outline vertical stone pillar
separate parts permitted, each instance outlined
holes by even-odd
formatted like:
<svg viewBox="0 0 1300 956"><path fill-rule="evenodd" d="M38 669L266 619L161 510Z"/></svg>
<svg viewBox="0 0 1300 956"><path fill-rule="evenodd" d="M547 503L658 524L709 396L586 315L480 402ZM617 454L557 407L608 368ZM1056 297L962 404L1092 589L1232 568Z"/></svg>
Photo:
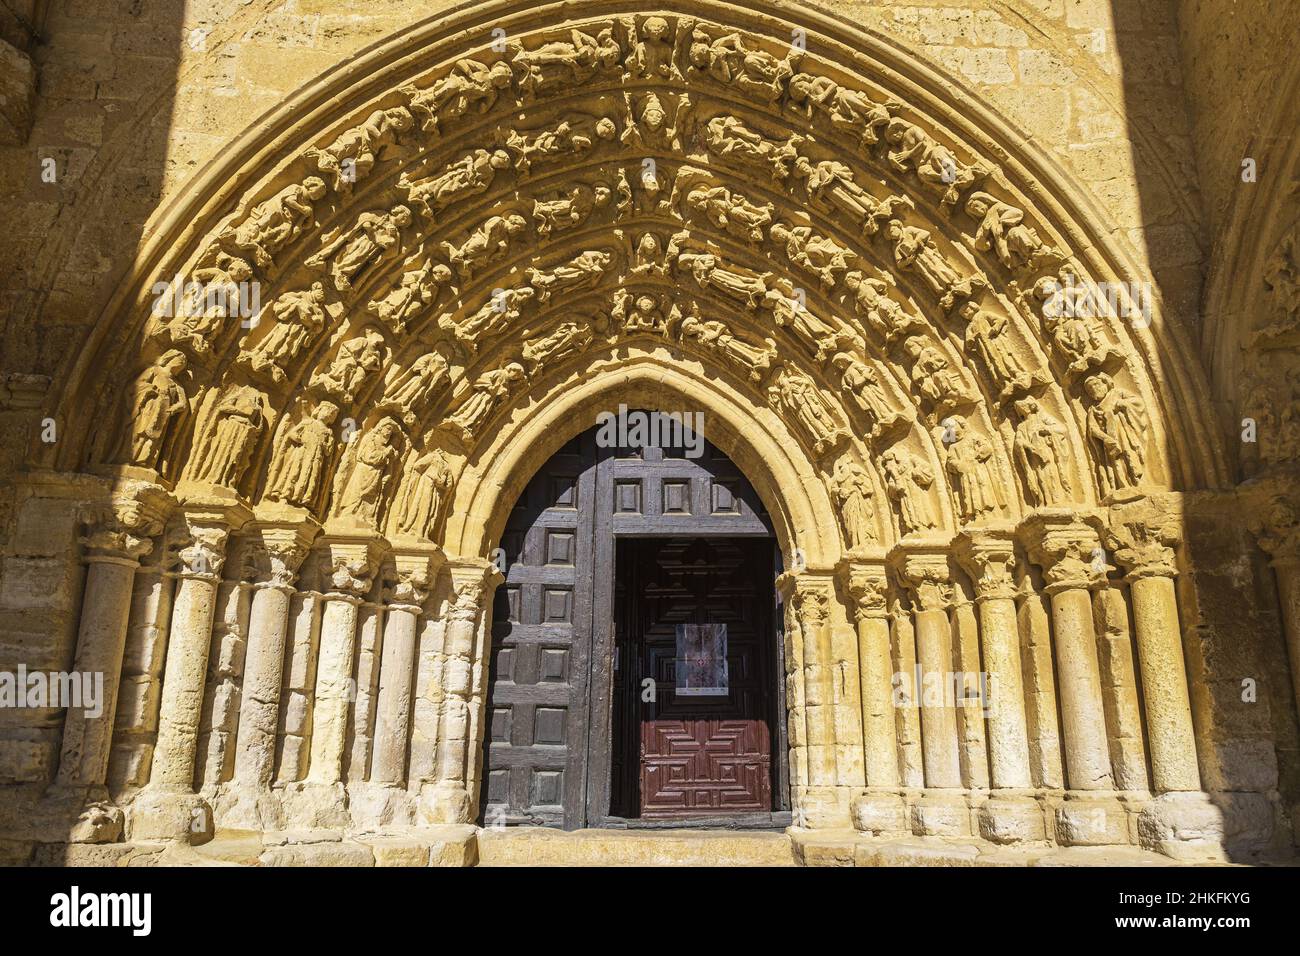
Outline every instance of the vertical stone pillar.
<svg viewBox="0 0 1300 956"><path fill-rule="evenodd" d="M251 517L245 507L192 502L183 506L182 546L176 554L179 563L163 679L158 732L150 781L133 804L131 838L135 840L174 839L198 842L211 836L211 812L206 802L193 791L199 725L202 712L215 606L229 535Z"/></svg>
<svg viewBox="0 0 1300 956"><path fill-rule="evenodd" d="M974 585L979 634L985 673L985 704L992 796L980 809L979 822L981 835L994 842L1005 843L1045 839L1042 811L1029 794L1032 786L1027 718L1014 579L1016 556L1013 530L1009 527L991 527L963 532L955 541L958 559L968 572Z"/></svg>
<svg viewBox="0 0 1300 956"><path fill-rule="evenodd" d="M921 711L922 747L926 790L911 808L911 829L919 835L968 835L970 831L970 809L962 789L952 654L952 633L948 613L952 587L947 542L919 541L897 546L888 557L900 584L911 592L914 609L918 672L914 693Z"/></svg>
<svg viewBox="0 0 1300 956"><path fill-rule="evenodd" d="M487 628L492 595L502 578L495 565L481 559L461 559L449 564L454 597L447 612L448 617L444 639L443 704L439 725L435 782L421 794L421 814L430 823L467 823L474 817L473 793L476 782L468 780L469 750L474 744L470 711L476 651L487 653L479 637Z"/></svg>
<svg viewBox="0 0 1300 956"><path fill-rule="evenodd" d="M1066 801L1057 812L1057 840L1068 845L1103 845L1129 842L1127 815L1115 795L1110 760L1090 590L1104 582L1106 566L1098 535L1093 527L1080 521L1075 511L1044 510L1027 518L1022 529L1030 556L1042 568L1050 605L1064 739L1067 788Z"/></svg>
<svg viewBox="0 0 1300 956"><path fill-rule="evenodd" d="M887 574L882 560L878 562L851 562L846 566L847 590L853 601L858 640L859 677L867 792L852 802L854 828L877 835L896 835L908 832L907 816L900 792L902 786L893 698L891 640L887 603Z"/></svg>
<svg viewBox="0 0 1300 956"><path fill-rule="evenodd" d="M905 790L920 790L924 788L924 764L922 751L919 702L916 698L917 672L915 631L909 609L897 588L891 588L889 599L889 615L894 672L891 676L892 701L896 714L895 724L899 745L900 773Z"/></svg>
<svg viewBox="0 0 1300 956"><path fill-rule="evenodd" d="M1270 556L1276 579L1279 603L1296 706L1300 711L1300 509L1287 497L1276 495L1264 508L1264 514L1253 523L1253 529L1257 535L1260 547Z"/></svg>
<svg viewBox="0 0 1300 956"><path fill-rule="evenodd" d="M170 499L157 486L145 485L133 488L129 496L118 497L103 514L95 517L81 541L87 569L81 607L74 672L102 685L98 700L98 713L92 714L86 706L67 709L57 781L61 787L90 788L87 797L96 801L106 797L106 783L136 570L142 557L153 549L152 537L160 533Z"/></svg>
<svg viewBox="0 0 1300 956"><path fill-rule="evenodd" d="M274 770L290 611L297 573L319 528L304 511L298 520L261 520L250 534L256 580L253 585L232 781L218 798L215 810L219 824L234 828L272 830L284 826L278 803L271 791Z"/></svg>
<svg viewBox="0 0 1300 956"><path fill-rule="evenodd" d="M1202 791L1174 578L1178 574L1175 549L1181 545L1181 501L1179 495L1166 495L1158 502L1143 500L1113 507L1107 541L1125 572L1129 586L1145 710L1152 782L1156 798L1139 816L1139 835L1144 845L1181 859L1216 859L1222 856L1223 823L1221 813Z"/></svg>

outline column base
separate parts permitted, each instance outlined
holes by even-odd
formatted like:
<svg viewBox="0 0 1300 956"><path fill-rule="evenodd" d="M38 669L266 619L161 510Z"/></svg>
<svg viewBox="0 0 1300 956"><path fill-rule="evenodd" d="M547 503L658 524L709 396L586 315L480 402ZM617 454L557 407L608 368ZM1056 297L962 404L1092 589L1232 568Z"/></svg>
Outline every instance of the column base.
<svg viewBox="0 0 1300 956"><path fill-rule="evenodd" d="M879 837L898 836L910 833L907 810L900 794L892 792L877 792L863 794L854 798L851 805L851 813L854 829Z"/></svg>
<svg viewBox="0 0 1300 956"><path fill-rule="evenodd" d="M1223 813L1204 792L1170 792L1157 797L1142 809L1138 817L1138 832L1141 845L1176 860L1189 861L1217 862L1225 859L1223 847L1225 832Z"/></svg>
<svg viewBox="0 0 1300 956"><path fill-rule="evenodd" d="M1067 793L1064 801L1057 807L1055 815L1055 830L1057 842L1065 846L1093 846L1126 845L1132 843L1129 832L1128 812L1116 797L1087 791L1073 791Z"/></svg>
<svg viewBox="0 0 1300 956"><path fill-rule="evenodd" d="M466 789L456 784L435 783L425 785L421 790L418 805L418 811L421 823L439 825L472 823L474 818L470 814L470 796Z"/></svg>
<svg viewBox="0 0 1300 956"><path fill-rule="evenodd" d="M119 842L123 837L125 818L123 811L113 803L105 787L97 785L93 786L57 784L48 790L36 805L21 811L22 829L28 833L48 835L49 839L43 842L59 842L81 844L101 844ZM15 824L20 818L16 813L12 819Z"/></svg>
<svg viewBox="0 0 1300 956"><path fill-rule="evenodd" d="M847 788L833 787L815 787L811 788L801 788L796 791L796 806L793 814L795 827L807 829L848 829L853 825L851 808L852 794Z"/></svg>
<svg viewBox="0 0 1300 956"><path fill-rule="evenodd" d="M251 830L265 832L285 829L285 816L279 793L269 788L248 784L232 783L222 788L212 800L213 814L217 825L222 829Z"/></svg>
<svg viewBox="0 0 1300 956"><path fill-rule="evenodd" d="M308 781L288 784L282 789L281 802L285 824L288 828L322 829L346 829L352 824L348 811L348 796L343 783L315 783Z"/></svg>
<svg viewBox="0 0 1300 956"><path fill-rule="evenodd" d="M128 838L134 842L175 841L196 845L208 842L214 834L212 811L206 800L197 794L187 791L175 791L147 788L138 794L130 807Z"/></svg>
<svg viewBox="0 0 1300 956"><path fill-rule="evenodd" d="M996 793L978 809L978 820L979 834L985 840L1002 845L1045 841L1047 837L1043 807L1029 796Z"/></svg>
<svg viewBox="0 0 1300 956"><path fill-rule="evenodd" d="M926 790L910 805L910 820L911 832L918 836L946 836L951 837L971 835L971 812L966 796L960 791L949 792Z"/></svg>
<svg viewBox="0 0 1300 956"><path fill-rule="evenodd" d="M364 783L350 786L348 790L349 810L354 826L366 828L413 827L416 822L416 811L412 794L399 786Z"/></svg>

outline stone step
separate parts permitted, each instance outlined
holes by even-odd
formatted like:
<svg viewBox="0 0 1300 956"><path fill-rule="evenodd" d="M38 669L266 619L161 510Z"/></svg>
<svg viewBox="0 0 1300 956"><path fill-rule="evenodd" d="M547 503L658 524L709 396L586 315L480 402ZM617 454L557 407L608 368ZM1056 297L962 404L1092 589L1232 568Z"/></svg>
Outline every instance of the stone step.
<svg viewBox="0 0 1300 956"><path fill-rule="evenodd" d="M581 830L569 832L537 827L484 828L478 835L479 866L796 866L790 837L784 832L661 830Z"/></svg>

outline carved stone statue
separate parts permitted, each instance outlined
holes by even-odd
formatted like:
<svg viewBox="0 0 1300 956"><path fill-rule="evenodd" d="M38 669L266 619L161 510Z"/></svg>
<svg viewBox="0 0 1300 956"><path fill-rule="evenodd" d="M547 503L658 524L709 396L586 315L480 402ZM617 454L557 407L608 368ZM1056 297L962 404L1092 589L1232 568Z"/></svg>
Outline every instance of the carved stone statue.
<svg viewBox="0 0 1300 956"><path fill-rule="evenodd" d="M505 150L477 149L448 167L443 173L435 177L412 180L406 172L399 178L398 186L407 190L407 199L423 216L431 218L433 214L463 199L483 193L490 187L498 172L510 168L511 158Z"/></svg>
<svg viewBox="0 0 1300 956"><path fill-rule="evenodd" d="M857 271L846 274L845 283L852 294L852 300L858 314L867 320L868 325L889 344L901 336L919 332L925 328L925 323L920 317L908 314L900 304L889 295L890 285L883 280L869 277Z"/></svg>
<svg viewBox="0 0 1300 956"><path fill-rule="evenodd" d="M433 394L445 387L449 380L448 363L438 351L429 351L419 356L409 367L394 378L385 393L385 401L390 402L402 409L410 425Z"/></svg>
<svg viewBox="0 0 1300 956"><path fill-rule="evenodd" d="M324 149L309 149L306 154L308 159L315 161L319 170L330 177L334 191L346 191L351 189L352 183L366 177L387 149L397 142L399 134L412 128L414 121L409 111L401 106L385 110L376 110L360 125L344 132Z"/></svg>
<svg viewBox="0 0 1300 956"><path fill-rule="evenodd" d="M1063 281L1047 276L1035 284L1034 293L1042 302L1041 312L1044 326L1058 355L1067 363L1067 371L1075 376L1122 361L1122 354L1111 344L1103 327L1095 315L1094 295L1089 292L1086 284L1078 281L1072 269L1067 267L1060 270Z"/></svg>
<svg viewBox="0 0 1300 956"><path fill-rule="evenodd" d="M1009 269L1030 266L1047 257L1060 258L1059 251L1045 245L1032 227L1024 225L1024 211L1003 201L986 192L976 191L968 197L965 208L968 215L980 222L973 237L974 247L980 251L992 250L1002 264Z"/></svg>
<svg viewBox="0 0 1300 956"><path fill-rule="evenodd" d="M276 449L270 466L265 497L310 509L314 507L325 474L336 444L332 426L337 418L339 410L335 404L322 400L310 415L288 428Z"/></svg>
<svg viewBox="0 0 1300 956"><path fill-rule="evenodd" d="M632 17L620 18L627 38L629 52L623 62L628 77L635 79L655 78L680 81L684 79L674 60L675 48L674 30L662 16L649 16L642 22L639 31Z"/></svg>
<svg viewBox="0 0 1300 956"><path fill-rule="evenodd" d="M896 148L888 151L889 164L902 173L914 168L921 181L941 192L944 205L954 205L960 198L962 192L992 171L982 160L971 167L960 163L948 148L938 143L919 127L899 117L895 117L889 121L886 133L886 140Z"/></svg>
<svg viewBox="0 0 1300 956"><path fill-rule="evenodd" d="M597 118L572 113L560 122L555 128L531 135L515 130L510 131L505 140L505 147L513 155L515 167L522 176L529 175L534 166L555 162L568 156L578 156L592 149L597 140L610 141L615 138L617 131L615 123L607 117Z"/></svg>
<svg viewBox="0 0 1300 956"><path fill-rule="evenodd" d="M625 127L620 137L622 144L637 149L646 150L681 151L683 139L682 135L690 124L692 105L688 96L684 94L678 99L671 124L666 109L658 93L651 91L641 99L639 108L631 93L624 93L624 105Z"/></svg>
<svg viewBox="0 0 1300 956"><path fill-rule="evenodd" d="M595 209L607 207L612 194L610 187L601 181L589 186L580 183L555 199L534 201L532 215L538 235L543 238L549 237L553 232L575 227L586 221Z"/></svg>
<svg viewBox="0 0 1300 956"><path fill-rule="evenodd" d="M772 225L770 235L773 241L784 245L786 254L792 263L817 277L823 291L830 291L855 258L856 254L827 237L815 234L809 226L791 226L781 221Z"/></svg>
<svg viewBox="0 0 1300 956"><path fill-rule="evenodd" d="M324 247L304 263L307 267L319 269L328 264L335 288L342 292L350 292L360 273L370 265L381 262L400 250L402 242L402 230L412 223L411 211L405 205L396 205L387 213L366 212L360 215L355 226L347 232L326 239Z"/></svg>
<svg viewBox="0 0 1300 956"><path fill-rule="evenodd" d="M442 289L451 279L451 270L444 264L427 259L417 269L403 273L399 285L382 298L373 300L367 306L367 310L397 335L405 331L407 323L436 301Z"/></svg>
<svg viewBox="0 0 1300 956"><path fill-rule="evenodd" d="M385 502L385 493L395 463L399 456L403 437L399 425L392 418L383 418L370 430L356 439L355 451L348 466L347 476L337 497L336 514L342 517L350 517L372 528L378 528L381 509Z"/></svg>
<svg viewBox="0 0 1300 956"><path fill-rule="evenodd" d="M221 343L239 327L238 308L245 303L244 291L253 278L252 268L245 260L222 255L216 265L195 269L177 304L174 297L163 297L158 300L150 324L150 335L190 350L200 356L219 350ZM175 314L167 315L167 309L175 305Z"/></svg>
<svg viewBox="0 0 1300 956"><path fill-rule="evenodd" d="M782 182L789 176L792 165L799 156L798 149L805 140L800 134L793 134L784 142L769 139L751 129L740 120L730 116L719 116L710 120L705 129L705 142L710 152L722 160L730 160L769 174L774 182Z"/></svg>
<svg viewBox="0 0 1300 956"><path fill-rule="evenodd" d="M510 393L515 386L526 379L525 369L519 363L511 362L504 366L485 373L476 381L468 398L449 419L450 423L457 428L466 441L472 439L478 430Z"/></svg>
<svg viewBox="0 0 1300 956"><path fill-rule="evenodd" d="M590 344L593 336L590 328L573 322L563 322L550 333L527 340L522 347L523 358L530 363L533 373L548 362L557 361L577 353Z"/></svg>
<svg viewBox="0 0 1300 956"><path fill-rule="evenodd" d="M980 308L975 302L968 302L959 309L959 315L968 323L965 334L965 348L968 353L978 358L1000 388L999 400L1004 401L1014 394L1028 389L1044 379L1033 375L1015 351L1007 335L1009 320L1006 315Z"/></svg>
<svg viewBox="0 0 1300 956"><path fill-rule="evenodd" d="M845 221L860 223L862 235L873 236L878 232L882 223L896 217L901 209L911 209L915 206L909 197L892 195L883 200L878 200L855 182L852 172L847 165L833 160L827 160L814 163L802 156L795 160L794 171L796 177L804 179L811 203L818 208L835 211L846 217Z"/></svg>
<svg viewBox="0 0 1300 956"><path fill-rule="evenodd" d="M872 435L896 424L903 418L902 414L894 410L874 370L849 352L838 352L832 359L832 365L841 372L841 389L870 420Z"/></svg>
<svg viewBox="0 0 1300 956"><path fill-rule="evenodd" d="M810 119L817 109L825 114L834 128L858 134L860 147L864 152L879 141L881 132L901 108L901 104L893 100L878 104L860 91L847 89L829 78L805 73L796 73L789 81L787 92L790 102L801 109Z"/></svg>
<svg viewBox="0 0 1300 956"><path fill-rule="evenodd" d="M536 96L561 85L571 88L578 88L598 72L611 69L620 63L624 53L610 28L604 28L594 37L575 29L571 31L569 41L550 41L531 51L516 42L510 44L511 61L519 88L525 94Z"/></svg>
<svg viewBox="0 0 1300 956"><path fill-rule="evenodd" d="M556 292L586 289L596 286L613 264L613 257L608 251L583 251L568 263L547 271L529 269L526 274L529 284L537 291L538 303L546 303Z"/></svg>
<svg viewBox="0 0 1300 956"><path fill-rule="evenodd" d="M946 453L945 468L950 480L958 513L964 521L976 520L1002 510L1005 506L991 443L983 436L971 431L965 418L959 414L944 420Z"/></svg>
<svg viewBox="0 0 1300 956"><path fill-rule="evenodd" d="M218 236L222 244L243 256L250 256L259 267L266 269L273 265L272 255L299 234L303 225L313 214L313 203L326 195L326 183L317 176L308 176L302 182L289 185L270 198L258 204L239 225L228 227Z"/></svg>
<svg viewBox="0 0 1300 956"><path fill-rule="evenodd" d="M719 257L710 253L680 252L675 257L677 267L688 271L702 288L715 290L726 297L742 303L749 309L757 309L769 291L765 277L748 275L723 268Z"/></svg>
<svg viewBox="0 0 1300 956"><path fill-rule="evenodd" d="M940 301L940 306L946 311L950 310L958 298L968 298L988 285L978 274L965 279L950 265L934 243L928 231L917 227L907 226L897 219L891 219L886 228L886 235L894 245L894 259L900 269L916 272Z"/></svg>
<svg viewBox="0 0 1300 956"><path fill-rule="evenodd" d="M448 316L440 320L440 325L453 336L460 346L470 355L475 354L480 345L518 323L524 308L534 302L537 294L534 288L526 286L520 288L496 290L488 301L470 316L455 324Z"/></svg>
<svg viewBox="0 0 1300 956"><path fill-rule="evenodd" d="M287 379L289 365L307 343L320 334L330 321L324 307L325 291L320 282L315 282L309 290L286 291L271 304L270 309L275 318L275 325L254 347L239 352L238 361L255 374L268 374L277 385Z"/></svg>
<svg viewBox="0 0 1300 956"><path fill-rule="evenodd" d="M401 490L396 512L396 532L436 541L449 506L453 482L451 467L444 453L439 448L433 448L420 457L410 466Z"/></svg>
<svg viewBox="0 0 1300 956"><path fill-rule="evenodd" d="M911 364L911 378L914 388L940 412L956 408L973 402L973 398L960 376L949 364L937 347L930 345L922 336L913 336L904 341L904 350Z"/></svg>
<svg viewBox="0 0 1300 956"><path fill-rule="evenodd" d="M644 333L659 335L665 332L669 319L665 314L660 301L660 297L644 291L634 294L623 287L614 292L610 315L614 323L629 335ZM680 311L673 306L672 316L676 319L680 319Z"/></svg>
<svg viewBox="0 0 1300 956"><path fill-rule="evenodd" d="M1084 390L1091 404L1087 412L1088 434L1098 453L1098 467L1104 496L1137 486L1144 476L1149 419L1140 399L1119 387L1107 373L1096 373L1085 379Z"/></svg>
<svg viewBox="0 0 1300 956"><path fill-rule="evenodd" d="M768 390L770 403L801 427L813 444L815 453L820 456L838 446L846 435L812 379L802 372L789 365L782 365L777 380Z"/></svg>
<svg viewBox="0 0 1300 956"><path fill-rule="evenodd" d="M195 443L199 453L193 460L193 480L235 489L251 463L254 449L266 424L266 402L264 396L251 385L235 385L219 397L211 414L205 441Z"/></svg>
<svg viewBox="0 0 1300 956"><path fill-rule="evenodd" d="M1073 498L1069 473L1064 464L1069 458L1068 436L1065 427L1041 408L1035 397L1027 396L1015 401L1014 406L1021 420L1015 431L1013 450L1015 463L1024 481L1028 500L1032 506L1047 506L1065 503Z"/></svg>
<svg viewBox="0 0 1300 956"><path fill-rule="evenodd" d="M850 552L861 552L875 542L873 492L869 478L864 468L842 454L836 463L832 481L847 546Z"/></svg>
<svg viewBox="0 0 1300 956"><path fill-rule="evenodd" d="M472 111L481 114L488 112L495 104L501 91L509 87L514 76L508 63L500 61L488 66L478 61L466 58L458 60L447 75L425 89L404 87L412 113L421 118L421 128L427 132L437 132L440 122L465 116Z"/></svg>
<svg viewBox="0 0 1300 956"><path fill-rule="evenodd" d="M368 379L382 368L386 353L384 337L375 329L371 327L358 336L344 341L328 367L315 373L310 380L310 387L321 389L346 405L354 402L361 388Z"/></svg>
<svg viewBox="0 0 1300 956"><path fill-rule="evenodd" d="M816 315L798 300L787 296L776 290L769 290L764 299L764 304L772 310L775 323L808 345L818 362L823 362L838 351L864 350L865 344L851 328L834 316L824 319Z"/></svg>
<svg viewBox="0 0 1300 956"><path fill-rule="evenodd" d="M140 467L160 469L165 465L167 456L178 429L189 414L188 398L178 379L186 370L188 361L184 353L173 349L166 352L137 378L126 395L126 419L115 458Z"/></svg>
<svg viewBox="0 0 1300 956"><path fill-rule="evenodd" d="M525 232L527 228L526 220L518 214L509 214L505 216L492 215L480 226L472 232L462 245L458 247L448 241L441 244L452 266L463 281L470 279L476 271L505 255L508 251L511 240Z"/></svg>
<svg viewBox="0 0 1300 956"><path fill-rule="evenodd" d="M895 447L884 452L880 459L887 495L894 504L898 514L903 535L935 527L935 521L931 514L926 490L933 484L934 474L925 464L903 449Z"/></svg>
<svg viewBox="0 0 1300 956"><path fill-rule="evenodd" d="M669 335L683 341L691 341L706 349L714 352L741 368L754 383L761 383L770 370L776 357L775 343L771 339L765 340L765 347L760 347L736 338L722 322L703 319L698 313L697 308L693 303L691 311L684 315L679 314L676 320L668 325L666 330Z"/></svg>
<svg viewBox="0 0 1300 956"><path fill-rule="evenodd" d="M802 57L801 51L792 50L785 59L779 59L763 50L749 47L738 32L714 40L703 28L696 27L692 34L688 54L688 61L693 68L706 74L721 85L736 88L750 95L761 96L771 103L777 103L785 94L785 85L793 75Z"/></svg>
<svg viewBox="0 0 1300 956"><path fill-rule="evenodd" d="M713 186L699 185L689 191L685 198L686 207L692 211L702 215L714 225L728 233L752 243L762 242L765 237L765 230L772 223L773 205L760 206L750 203L744 196L721 185ZM680 171L677 182L681 182Z"/></svg>

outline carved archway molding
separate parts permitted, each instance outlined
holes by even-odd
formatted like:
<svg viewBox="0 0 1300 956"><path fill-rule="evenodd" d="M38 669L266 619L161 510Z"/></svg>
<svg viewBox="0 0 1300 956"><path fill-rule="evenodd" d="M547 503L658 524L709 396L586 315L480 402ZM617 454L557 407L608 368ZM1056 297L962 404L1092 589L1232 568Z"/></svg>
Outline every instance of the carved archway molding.
<svg viewBox="0 0 1300 956"><path fill-rule="evenodd" d="M545 457L621 399L702 407L709 436L743 466L770 509L787 559L787 680L795 795L805 823L936 835L988 830L997 840L1128 841L1127 813L1146 813L1151 844L1204 843L1195 754L1175 745L1193 738L1186 694L1161 695L1183 672L1170 556L1178 538L1158 518L1176 490L1219 487L1224 473L1199 371L1155 300L1149 322L1129 321L1136 261L1062 173L961 86L839 19L811 10L766 14L719 2L665 3L661 13L627 15L619 4L510 4L471 4L373 48L260 120L156 222L149 242L57 391L61 442L32 451L38 468L100 475L119 506L89 583L117 602L83 611L83 642L104 657L129 608L130 569L170 517L160 573L175 582L160 726L133 836L192 834L201 788L230 826L330 825L344 818L343 777L364 820L471 820L482 722L491 551L516 494ZM1019 671L1016 600L1048 595L1060 662L1070 798L1064 806L1061 768L1029 768L1022 700L991 742L997 803L979 766L983 735L950 705L924 714L924 767L888 762L890 642L915 643L921 669ZM1154 779L1133 771L1162 800L1121 805L1105 739L1091 592L1106 588L1111 551L1133 575L1137 637L1151 670ZM286 643L302 638L320 654L313 688L289 660L285 715L251 702L232 727L208 727L209 756L196 754L212 628L244 626L214 617L215 595L251 589L246 674L278 699ZM381 620L388 684L368 715L342 691ZM64 745L63 779L103 782L108 734ZM255 282L263 307L249 329L218 291ZM198 284L179 310L158 312L158 286L176 278ZM410 753L380 752L373 714L388 714ZM422 619L439 649L431 673L413 647ZM410 692L436 701L429 712L399 713ZM1111 289L1118 314L1088 297ZM962 633L964 662L952 660L952 634Z"/></svg>

